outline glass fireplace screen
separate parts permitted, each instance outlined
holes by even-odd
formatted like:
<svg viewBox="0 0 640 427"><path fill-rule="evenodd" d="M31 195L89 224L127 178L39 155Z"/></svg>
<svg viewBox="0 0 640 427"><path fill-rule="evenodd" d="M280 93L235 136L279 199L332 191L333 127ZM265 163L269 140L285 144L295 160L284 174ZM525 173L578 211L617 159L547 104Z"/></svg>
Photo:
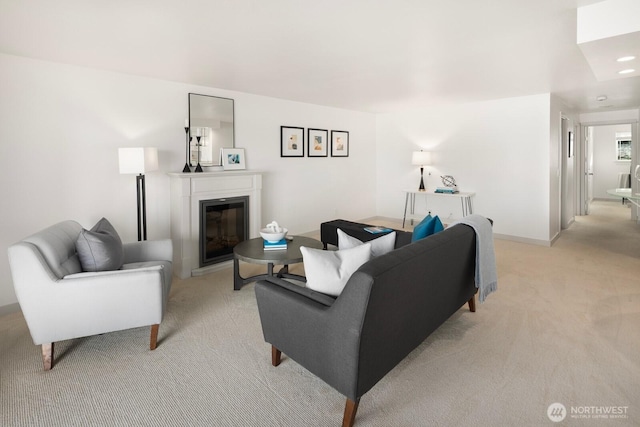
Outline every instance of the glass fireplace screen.
<svg viewBox="0 0 640 427"><path fill-rule="evenodd" d="M248 209L249 197L242 197L226 198L200 201L200 267L228 260L233 258L233 249L235 245L247 239L249 234L248 225Z"/></svg>

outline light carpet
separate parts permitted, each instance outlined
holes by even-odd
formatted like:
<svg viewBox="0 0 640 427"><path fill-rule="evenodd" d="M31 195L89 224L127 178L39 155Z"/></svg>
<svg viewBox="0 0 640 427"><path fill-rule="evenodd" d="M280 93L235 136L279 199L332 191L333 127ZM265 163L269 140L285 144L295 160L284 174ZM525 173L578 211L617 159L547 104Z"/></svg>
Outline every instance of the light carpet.
<svg viewBox="0 0 640 427"><path fill-rule="evenodd" d="M495 241L499 279L497 291L472 314L465 305L361 399L355 426L535 426L554 425L546 414L550 404L557 402L580 413L581 419L569 415L558 425L619 426L640 425L640 227L629 220L629 210L618 203L598 201L589 217L579 217L551 248L500 240ZM231 268L202 277L174 281L165 319L160 327L159 345L156 351L148 351L149 327L56 343L56 363L52 371L43 372L39 347L33 345L21 313L0 316L0 425L14 426L339 426L346 399L283 354L283 363L275 369L270 363L270 346L264 343L252 284L234 292ZM625 407L625 417L586 416L584 408L606 410L611 407ZM243 264L243 274L255 272L261 267Z"/></svg>

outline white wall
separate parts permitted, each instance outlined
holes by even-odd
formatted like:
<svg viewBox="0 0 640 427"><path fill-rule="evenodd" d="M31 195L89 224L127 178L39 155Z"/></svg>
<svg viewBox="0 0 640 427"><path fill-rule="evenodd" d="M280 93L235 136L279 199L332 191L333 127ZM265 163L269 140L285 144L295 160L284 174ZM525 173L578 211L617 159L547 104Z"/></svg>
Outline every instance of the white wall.
<svg viewBox="0 0 640 427"><path fill-rule="evenodd" d="M417 188L419 180L419 168L411 166L411 152L420 148L432 152L433 165L426 168L425 174L431 170L432 176L426 178L426 185L432 189L442 184L438 176L446 174L454 176L461 191L476 192L474 212L493 218L495 233L546 244L550 241L549 215L550 209L550 94L514 98L377 115L377 169L378 185L377 206L379 215L397 218L402 216L404 205L404 188ZM451 212L449 206L436 206L433 212L446 218Z"/></svg>
<svg viewBox="0 0 640 427"><path fill-rule="evenodd" d="M631 132L631 124L623 125L593 126L593 151L594 155L593 172L593 196L597 199L617 199L606 194L606 190L618 187L618 174L621 173L629 174L631 169L631 162L616 161L616 141L615 136L616 132Z"/></svg>
<svg viewBox="0 0 640 427"><path fill-rule="evenodd" d="M264 171L262 221L277 220L296 234L318 229L321 222L339 217L357 219L371 216L375 211L375 115L202 87L64 65L0 54L0 174L3 184L0 189L3 208L0 212L0 247L6 248L19 239L61 220L75 219L88 229L103 216L112 222L125 242L136 240L135 181L134 176L118 174L117 148L129 146L154 146L159 148L160 171L147 174L147 218L149 239L169 237L169 180L166 172L180 172L184 164L184 120L188 115L187 96L189 92L235 98L236 146L246 149L247 168ZM280 129L281 125L350 131L350 156L346 158L280 158ZM0 258L0 309L16 302L6 255Z"/></svg>

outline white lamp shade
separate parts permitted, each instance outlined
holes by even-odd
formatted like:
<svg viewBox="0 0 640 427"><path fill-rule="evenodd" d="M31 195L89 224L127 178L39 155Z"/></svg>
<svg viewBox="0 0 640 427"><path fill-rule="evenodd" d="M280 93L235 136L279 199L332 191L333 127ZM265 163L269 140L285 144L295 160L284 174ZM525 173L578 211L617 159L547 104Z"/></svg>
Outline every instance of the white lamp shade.
<svg viewBox="0 0 640 427"><path fill-rule="evenodd" d="M158 169L158 158L157 149L152 147L138 147L136 148L119 148L119 168L120 174L145 174L146 172L153 171Z"/></svg>
<svg viewBox="0 0 640 427"><path fill-rule="evenodd" d="M431 163L431 154L430 152L420 151L414 151L412 155L412 164L414 165L421 166L430 165Z"/></svg>

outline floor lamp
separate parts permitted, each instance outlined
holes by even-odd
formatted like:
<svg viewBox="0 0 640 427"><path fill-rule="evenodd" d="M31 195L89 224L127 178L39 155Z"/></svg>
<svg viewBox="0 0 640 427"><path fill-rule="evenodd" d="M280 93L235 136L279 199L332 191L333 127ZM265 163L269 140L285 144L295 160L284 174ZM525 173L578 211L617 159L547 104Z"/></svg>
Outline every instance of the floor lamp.
<svg viewBox="0 0 640 427"><path fill-rule="evenodd" d="M136 178L137 198L137 213L138 241L147 240L146 215L146 204L145 173L151 171L158 170L158 157L156 148L143 147L137 148L119 148L119 168L120 174L137 174Z"/></svg>
<svg viewBox="0 0 640 427"><path fill-rule="evenodd" d="M412 155L412 164L415 166L420 166L420 174L421 174L419 187L418 191L425 191L425 187L423 177L424 166L431 164L431 153L420 150L421 151L414 151Z"/></svg>

